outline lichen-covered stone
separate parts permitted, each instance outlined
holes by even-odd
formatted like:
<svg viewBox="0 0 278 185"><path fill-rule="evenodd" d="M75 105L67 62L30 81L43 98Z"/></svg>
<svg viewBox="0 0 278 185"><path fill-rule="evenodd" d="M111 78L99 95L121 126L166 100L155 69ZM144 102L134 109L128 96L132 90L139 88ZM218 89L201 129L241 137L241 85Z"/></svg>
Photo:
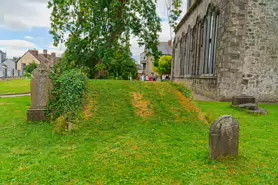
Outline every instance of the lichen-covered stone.
<svg viewBox="0 0 278 185"><path fill-rule="evenodd" d="M246 104L241 104L237 106L240 108L242 108L250 110L258 110L258 105L253 103L248 103Z"/></svg>
<svg viewBox="0 0 278 185"><path fill-rule="evenodd" d="M216 159L220 157L233 156L237 156L239 152L238 153L239 145L239 131L240 127L238 121L232 117L230 116L224 116L214 122L210 129L210 157L212 160Z"/></svg>
<svg viewBox="0 0 278 185"><path fill-rule="evenodd" d="M249 113L256 115L268 115L268 111L263 108L259 108L255 110L249 110Z"/></svg>
<svg viewBox="0 0 278 185"><path fill-rule="evenodd" d="M34 70L33 74L33 78L31 81L31 100L32 104L31 105L31 109L28 110L27 116L27 120L33 122L41 121L45 121L46 119L46 112L48 105L50 92L52 88L52 83L49 77L50 74L48 66L42 62L38 67L38 68Z"/></svg>

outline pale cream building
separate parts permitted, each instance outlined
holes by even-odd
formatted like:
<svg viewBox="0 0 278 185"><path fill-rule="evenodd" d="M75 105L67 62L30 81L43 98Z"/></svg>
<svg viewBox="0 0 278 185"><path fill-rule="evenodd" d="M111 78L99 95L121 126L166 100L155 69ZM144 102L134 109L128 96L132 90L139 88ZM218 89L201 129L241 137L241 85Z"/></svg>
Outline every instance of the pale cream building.
<svg viewBox="0 0 278 185"><path fill-rule="evenodd" d="M38 50L29 50L18 60L17 65L17 70L19 70L22 72L24 71L25 67L34 62L34 63L39 64L42 62L46 63L48 66L53 67L53 66L57 61L56 55L55 53L51 53L51 55L47 53L47 50L43 50L43 54L39 54Z"/></svg>
<svg viewBox="0 0 278 185"><path fill-rule="evenodd" d="M150 74L158 75L154 70L154 66L153 68L154 62L154 57L150 55L148 55L149 51L147 50L144 51L144 52L140 54L140 64L142 64L143 68L143 73L146 75L152 75ZM160 42L160 44L158 45L158 49L161 53L162 51L162 55L172 55L172 50L171 41L169 42Z"/></svg>

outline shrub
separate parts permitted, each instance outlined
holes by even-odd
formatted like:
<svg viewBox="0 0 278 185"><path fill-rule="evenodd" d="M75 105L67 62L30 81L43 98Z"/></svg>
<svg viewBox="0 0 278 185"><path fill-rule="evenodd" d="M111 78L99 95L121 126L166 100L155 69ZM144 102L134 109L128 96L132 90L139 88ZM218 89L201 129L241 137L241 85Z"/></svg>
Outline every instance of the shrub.
<svg viewBox="0 0 278 185"><path fill-rule="evenodd" d="M24 77L31 78L32 76L32 74L27 72L24 74Z"/></svg>
<svg viewBox="0 0 278 185"><path fill-rule="evenodd" d="M66 119L67 123L74 121L79 115L83 107L83 99L85 94L87 90L87 78L84 73L83 73L78 69L73 69L71 70L67 70L61 73L61 71L55 73L51 75L52 80L53 78L54 88L51 93L51 97L49 105L49 111L52 120L56 121L55 125L59 128L56 130L60 133L62 128L66 128L64 123Z"/></svg>
<svg viewBox="0 0 278 185"><path fill-rule="evenodd" d="M33 62L26 66L25 71L27 73L28 73L32 74L34 70L38 67L38 63L37 65L33 60Z"/></svg>

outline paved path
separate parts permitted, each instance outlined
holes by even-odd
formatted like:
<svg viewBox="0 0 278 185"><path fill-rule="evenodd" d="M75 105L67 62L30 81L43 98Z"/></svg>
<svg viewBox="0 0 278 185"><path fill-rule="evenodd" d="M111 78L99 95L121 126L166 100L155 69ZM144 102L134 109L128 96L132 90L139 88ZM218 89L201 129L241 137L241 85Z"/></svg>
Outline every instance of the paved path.
<svg viewBox="0 0 278 185"><path fill-rule="evenodd" d="M30 93L26 94L22 94L8 95L0 95L0 98L10 98L19 97L30 96Z"/></svg>
<svg viewBox="0 0 278 185"><path fill-rule="evenodd" d="M200 101L211 102L216 102L216 101L212 99L205 96L200 95L198 94L194 94L194 100Z"/></svg>

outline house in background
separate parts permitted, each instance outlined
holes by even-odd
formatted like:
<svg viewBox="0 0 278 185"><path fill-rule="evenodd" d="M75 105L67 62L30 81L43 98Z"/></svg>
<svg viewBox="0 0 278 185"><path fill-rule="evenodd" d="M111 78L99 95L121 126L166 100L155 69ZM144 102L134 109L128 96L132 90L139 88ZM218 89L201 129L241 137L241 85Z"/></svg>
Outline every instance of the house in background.
<svg viewBox="0 0 278 185"><path fill-rule="evenodd" d="M0 50L0 63L7 59L7 54Z"/></svg>
<svg viewBox="0 0 278 185"><path fill-rule="evenodd" d="M8 59L7 58L7 53L4 53L4 52L0 50L0 77L8 77L13 76L15 68L15 61Z"/></svg>
<svg viewBox="0 0 278 185"><path fill-rule="evenodd" d="M6 73L5 77L19 76L16 65L16 58L12 59L7 59L2 62L2 63L6 68Z"/></svg>
<svg viewBox="0 0 278 185"><path fill-rule="evenodd" d="M0 64L0 79L2 77L6 77L7 75L7 68L1 61Z"/></svg>
<svg viewBox="0 0 278 185"><path fill-rule="evenodd" d="M39 65L42 61L43 62L49 66L49 67L53 67L54 65L58 60L55 53L48 54L47 51L48 50L43 50L43 53L41 54L39 54L38 50L29 50L18 60L17 65L17 71L18 69L21 73L24 71L25 67L34 62L35 63Z"/></svg>
<svg viewBox="0 0 278 185"><path fill-rule="evenodd" d="M143 66L143 72L145 75L158 74L153 70L154 57L150 55L148 55L149 51L147 50L144 51L144 52L140 54L140 64L144 65ZM160 44L158 45L158 49L161 53L162 51L162 55L172 55L172 46L171 41L167 42L160 42Z"/></svg>

